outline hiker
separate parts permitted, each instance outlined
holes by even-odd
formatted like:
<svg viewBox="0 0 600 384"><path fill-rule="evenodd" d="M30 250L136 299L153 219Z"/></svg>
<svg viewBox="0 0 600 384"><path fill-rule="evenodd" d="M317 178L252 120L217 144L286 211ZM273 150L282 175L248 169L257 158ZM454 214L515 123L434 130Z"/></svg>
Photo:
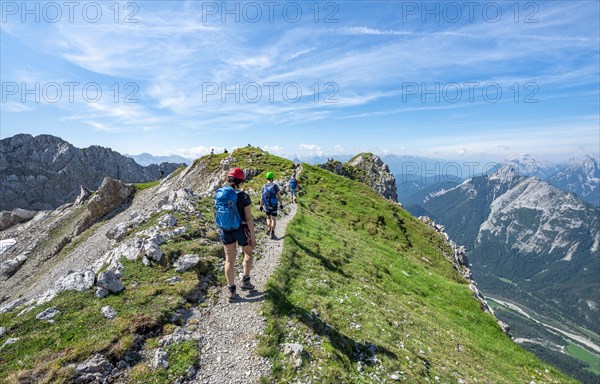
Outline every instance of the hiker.
<svg viewBox="0 0 600 384"><path fill-rule="evenodd" d="M210 155L214 155L214 148L211 148L211 150Z"/></svg>
<svg viewBox="0 0 600 384"><path fill-rule="evenodd" d="M275 239L275 231L278 203L280 209L283 209L282 198L280 194L279 186L273 182L274 178L274 172L267 172L266 177L267 183L262 186L261 190L260 211L262 212L264 206L264 210L267 216L267 233L270 233L271 239Z"/></svg>
<svg viewBox="0 0 600 384"><path fill-rule="evenodd" d="M225 148L223 153L226 154L228 153L228 150Z"/></svg>
<svg viewBox="0 0 600 384"><path fill-rule="evenodd" d="M219 228L220 236L225 252L225 274L228 286L230 303L236 296L236 287L234 279L234 269L236 258L236 242L242 247L244 255L241 290L253 290L255 286L250 283L250 271L252 267L252 257L253 249L256 244L254 226L251 208L252 203L249 195L240 189L240 185L244 182L245 176L243 171L239 168L232 168L227 175L227 185L217 190L215 200L215 221Z"/></svg>
<svg viewBox="0 0 600 384"><path fill-rule="evenodd" d="M163 179L164 175L164 170L160 170L160 179Z"/></svg>
<svg viewBox="0 0 600 384"><path fill-rule="evenodd" d="M290 193L292 197L292 203L297 203L297 199L298 191L303 189L302 188L299 184L296 178L295 172L289 182L289 187Z"/></svg>

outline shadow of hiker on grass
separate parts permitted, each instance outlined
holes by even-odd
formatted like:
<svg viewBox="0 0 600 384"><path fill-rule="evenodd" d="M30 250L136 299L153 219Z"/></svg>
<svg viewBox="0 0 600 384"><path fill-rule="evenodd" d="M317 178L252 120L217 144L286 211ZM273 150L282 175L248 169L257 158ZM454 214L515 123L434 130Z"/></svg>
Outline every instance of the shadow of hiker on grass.
<svg viewBox="0 0 600 384"><path fill-rule="evenodd" d="M295 245L308 255L319 260L324 267L328 270L339 274L344 277L348 277L344 271L334 264L327 258L316 252L310 249L298 242L294 236L288 235L289 239L295 243Z"/></svg>
<svg viewBox="0 0 600 384"><path fill-rule="evenodd" d="M361 361L368 364L375 364L378 360L375 355L377 354L387 356L392 359L396 359L397 355L384 347L366 341L362 342L355 340L344 334L334 327L321 319L318 314L311 313L300 307L293 305L287 298L284 293L270 284L267 289L267 294L269 298L274 304L273 309L277 315L290 316L292 313L298 315L297 319L303 323L316 334L323 337L327 337L331 345L335 348L338 353L345 355L350 361L355 362Z"/></svg>

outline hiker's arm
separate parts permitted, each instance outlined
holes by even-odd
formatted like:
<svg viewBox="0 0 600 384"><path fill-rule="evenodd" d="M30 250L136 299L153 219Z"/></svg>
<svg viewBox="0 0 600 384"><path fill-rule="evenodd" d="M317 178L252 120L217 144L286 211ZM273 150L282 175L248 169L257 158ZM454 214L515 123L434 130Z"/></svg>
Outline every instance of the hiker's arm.
<svg viewBox="0 0 600 384"><path fill-rule="evenodd" d="M256 244L255 239L255 232L253 218L251 211L251 205L249 205L244 208L246 223L250 232L251 240L251 245L253 246Z"/></svg>

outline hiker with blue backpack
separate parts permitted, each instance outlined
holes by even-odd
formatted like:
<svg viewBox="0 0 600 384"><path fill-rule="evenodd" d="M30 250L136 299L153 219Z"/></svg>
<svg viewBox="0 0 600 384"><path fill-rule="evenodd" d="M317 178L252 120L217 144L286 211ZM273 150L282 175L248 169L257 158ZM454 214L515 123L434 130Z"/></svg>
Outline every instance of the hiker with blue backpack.
<svg viewBox="0 0 600 384"><path fill-rule="evenodd" d="M270 234L271 239L276 239L275 235L276 219L278 213L277 208L283 209L282 198L280 194L279 186L273 182L274 178L274 172L267 172L266 177L267 183L262 186L261 191L260 212L264 210L267 216L267 233Z"/></svg>
<svg viewBox="0 0 600 384"><path fill-rule="evenodd" d="M240 185L245 181L245 173L239 168L233 168L227 174L227 185L217 190L215 200L215 221L219 229L220 236L225 252L225 274L228 286L229 296L229 302L234 301L236 297L236 288L234 276L234 268L236 260L236 243L242 246L244 257L241 290L253 290L255 286L250 283L250 271L252 267L252 255L256 240L253 219L251 212L251 200L248 194L240 190Z"/></svg>
<svg viewBox="0 0 600 384"><path fill-rule="evenodd" d="M296 177L296 176L295 172L289 182L289 187L290 193L292 197L292 203L296 203L297 201L297 197L299 189L300 190L302 190L302 188L299 184Z"/></svg>

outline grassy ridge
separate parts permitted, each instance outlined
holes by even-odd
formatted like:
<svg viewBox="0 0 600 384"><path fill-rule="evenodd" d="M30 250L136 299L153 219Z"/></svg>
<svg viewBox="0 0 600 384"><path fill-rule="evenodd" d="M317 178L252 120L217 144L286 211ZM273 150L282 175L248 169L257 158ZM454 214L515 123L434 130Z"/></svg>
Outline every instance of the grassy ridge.
<svg viewBox="0 0 600 384"><path fill-rule="evenodd" d="M483 312L462 278L445 257L452 251L436 233L415 219L397 205L380 198L374 191L360 183L336 176L326 171L305 165L303 175L306 194L301 200L299 212L288 227L281 264L269 282L269 298L265 308L269 327L261 342L261 354L273 358L275 381L286 382L293 379L308 378L320 383L369 383L376 380L389 381L391 377L415 383L431 381L456 382L461 379L467 382L511 383L531 381L565 383L574 382L521 348L501 332L492 316ZM280 343L297 342L303 345L302 361L282 355Z"/></svg>

